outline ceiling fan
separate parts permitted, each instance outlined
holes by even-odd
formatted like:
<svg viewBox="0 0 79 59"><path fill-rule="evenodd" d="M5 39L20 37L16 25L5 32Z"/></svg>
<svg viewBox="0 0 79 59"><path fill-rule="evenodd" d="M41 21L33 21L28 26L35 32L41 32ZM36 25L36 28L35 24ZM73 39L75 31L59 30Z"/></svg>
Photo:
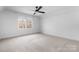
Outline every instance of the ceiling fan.
<svg viewBox="0 0 79 59"><path fill-rule="evenodd" d="M39 11L44 7L40 6L36 6L33 14L34 15L37 13L46 13L43 11Z"/></svg>

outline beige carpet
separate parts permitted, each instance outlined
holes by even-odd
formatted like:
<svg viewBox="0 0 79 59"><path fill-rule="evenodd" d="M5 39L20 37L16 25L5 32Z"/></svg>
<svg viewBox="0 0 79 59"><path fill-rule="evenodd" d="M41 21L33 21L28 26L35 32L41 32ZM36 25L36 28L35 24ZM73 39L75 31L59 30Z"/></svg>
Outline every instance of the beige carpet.
<svg viewBox="0 0 79 59"><path fill-rule="evenodd" d="M77 41L70 40L57 37L45 35L43 34L31 34L33 35L29 35L20 37L12 38L8 39L0 40L0 52L64 52L62 51L67 52L75 52L79 51L79 42Z"/></svg>

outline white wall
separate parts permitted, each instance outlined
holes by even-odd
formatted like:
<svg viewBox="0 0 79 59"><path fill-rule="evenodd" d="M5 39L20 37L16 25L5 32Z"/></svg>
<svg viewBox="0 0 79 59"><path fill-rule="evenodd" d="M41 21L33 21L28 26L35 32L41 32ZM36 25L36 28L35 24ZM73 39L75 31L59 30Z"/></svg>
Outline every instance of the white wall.
<svg viewBox="0 0 79 59"><path fill-rule="evenodd" d="M63 7L61 8L60 6L60 8L53 11L44 15L43 17L42 15L41 23L42 21L41 27L42 25L41 29L42 27L41 31L46 34L57 36L66 38L75 40L79 40L79 7Z"/></svg>
<svg viewBox="0 0 79 59"><path fill-rule="evenodd" d="M34 17L32 16L19 13L18 13L11 11L5 10L1 12L0 13L0 39L3 38L11 37L21 35L32 33L40 32L39 25L39 21L38 17ZM17 28L16 23L18 19L18 17L22 16L21 17L23 16L32 18L33 23L33 27L31 29L19 30Z"/></svg>

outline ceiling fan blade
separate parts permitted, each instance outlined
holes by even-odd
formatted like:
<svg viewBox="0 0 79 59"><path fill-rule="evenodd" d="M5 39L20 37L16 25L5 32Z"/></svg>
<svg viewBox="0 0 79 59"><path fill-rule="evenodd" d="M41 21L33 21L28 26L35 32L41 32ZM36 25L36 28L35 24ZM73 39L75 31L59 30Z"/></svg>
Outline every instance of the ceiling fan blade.
<svg viewBox="0 0 79 59"><path fill-rule="evenodd" d="M39 11L42 7L43 6L38 6L40 7L37 7L36 11Z"/></svg>
<svg viewBox="0 0 79 59"><path fill-rule="evenodd" d="M37 12L41 13L45 13L46 12L40 11Z"/></svg>

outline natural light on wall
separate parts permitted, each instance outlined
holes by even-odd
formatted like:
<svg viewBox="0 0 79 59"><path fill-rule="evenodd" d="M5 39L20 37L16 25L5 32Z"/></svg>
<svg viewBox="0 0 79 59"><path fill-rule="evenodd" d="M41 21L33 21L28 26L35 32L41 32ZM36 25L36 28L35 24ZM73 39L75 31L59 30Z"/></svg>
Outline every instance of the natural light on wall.
<svg viewBox="0 0 79 59"><path fill-rule="evenodd" d="M27 29L32 28L32 18L24 17L18 17L17 24L17 26L18 30L23 29Z"/></svg>

